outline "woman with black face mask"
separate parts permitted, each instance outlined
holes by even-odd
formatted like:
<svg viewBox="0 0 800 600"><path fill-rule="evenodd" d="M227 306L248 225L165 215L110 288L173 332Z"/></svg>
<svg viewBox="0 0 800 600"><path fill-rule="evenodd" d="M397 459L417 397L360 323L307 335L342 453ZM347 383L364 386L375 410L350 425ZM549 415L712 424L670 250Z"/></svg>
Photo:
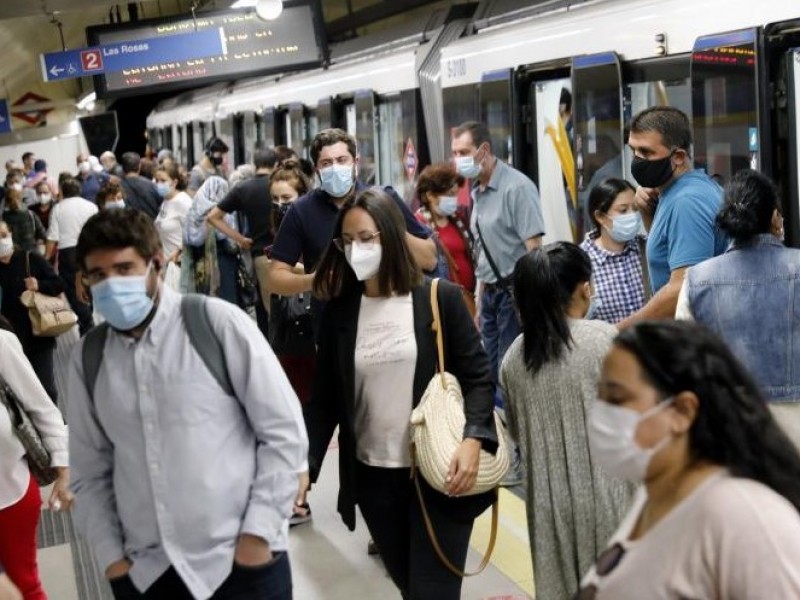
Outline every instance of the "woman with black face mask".
<svg viewBox="0 0 800 600"><path fill-rule="evenodd" d="M205 181L209 177L216 175L225 178L224 157L229 151L228 145L223 141L216 137L212 137L206 144L203 155L198 164L194 166L189 175L189 183L187 189L189 195L193 196Z"/></svg>

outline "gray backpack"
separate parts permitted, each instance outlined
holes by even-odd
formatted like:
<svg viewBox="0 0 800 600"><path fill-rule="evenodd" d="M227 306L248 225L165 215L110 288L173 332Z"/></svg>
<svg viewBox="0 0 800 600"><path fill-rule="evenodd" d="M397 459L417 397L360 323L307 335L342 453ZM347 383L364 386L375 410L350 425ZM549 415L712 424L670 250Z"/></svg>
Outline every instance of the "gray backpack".
<svg viewBox="0 0 800 600"><path fill-rule="evenodd" d="M191 344L222 389L229 395L235 395L227 369L222 344L213 330L207 311L206 296L189 294L181 298L181 313ZM102 362L104 349L109 327L109 323L102 323L92 329L86 334L82 351L82 363L86 388L93 403L94 401L94 389Z"/></svg>

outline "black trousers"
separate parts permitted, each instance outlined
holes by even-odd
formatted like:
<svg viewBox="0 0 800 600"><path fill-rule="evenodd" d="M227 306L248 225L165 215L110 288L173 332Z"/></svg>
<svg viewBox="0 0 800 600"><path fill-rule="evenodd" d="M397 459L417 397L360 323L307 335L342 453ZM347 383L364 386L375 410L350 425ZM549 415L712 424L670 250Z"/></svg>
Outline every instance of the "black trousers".
<svg viewBox="0 0 800 600"><path fill-rule="evenodd" d="M49 347L31 348L26 348L25 353L35 372L40 382L53 402L57 404L58 394L55 381L54 368L54 354L55 348L48 346Z"/></svg>
<svg viewBox="0 0 800 600"><path fill-rule="evenodd" d="M210 600L292 600L292 585L290 564L287 552L275 552L273 561L264 566L252 567L245 567L234 564L230 575L214 593ZM170 567L154 584L143 593L138 591L128 575L110 581L115 600L194 600L193 596L173 567Z"/></svg>
<svg viewBox="0 0 800 600"><path fill-rule="evenodd" d="M437 556L429 539L409 469L390 469L373 467L358 463L356 476L357 486L357 502L373 540L377 546L386 569L405 600L460 600L462 579L449 571ZM458 520L438 502L426 501L426 506L440 545L448 559L463 570L474 520ZM424 485L426 497L438 493Z"/></svg>
<svg viewBox="0 0 800 600"><path fill-rule="evenodd" d="M76 247L60 250L58 251L58 267L59 275L64 283L65 287L65 293L72 309L77 314L80 333L83 336L93 325L93 318L91 306L83 303L77 299L75 283L75 277L79 269L76 258Z"/></svg>

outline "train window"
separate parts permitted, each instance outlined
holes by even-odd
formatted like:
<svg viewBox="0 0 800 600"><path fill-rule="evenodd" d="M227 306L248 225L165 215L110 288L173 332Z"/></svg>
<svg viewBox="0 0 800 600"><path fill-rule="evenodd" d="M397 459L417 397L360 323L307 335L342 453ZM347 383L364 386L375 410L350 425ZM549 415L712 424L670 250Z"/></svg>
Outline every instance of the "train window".
<svg viewBox="0 0 800 600"><path fill-rule="evenodd" d="M253 153L257 146L257 137L256 114L252 111L246 111L241 114L241 131L240 133L244 150L245 163L251 163L253 159Z"/></svg>
<svg viewBox="0 0 800 600"><path fill-rule="evenodd" d="M296 152L298 156L303 156L307 136L306 131L306 111L304 105L300 104L291 104L287 117L288 119L287 123L290 131L290 146Z"/></svg>
<svg viewBox="0 0 800 600"><path fill-rule="evenodd" d="M356 110L355 104L351 103L345 104L345 129L349 135L355 136L356 134L357 123Z"/></svg>
<svg viewBox="0 0 800 600"><path fill-rule="evenodd" d="M512 162L511 92L510 70L502 70L484 74L479 89L480 119L489 128L493 152L500 159L508 163Z"/></svg>
<svg viewBox="0 0 800 600"><path fill-rule="evenodd" d="M257 148L261 148L265 147L265 122L263 116L257 113L255 115L255 143Z"/></svg>
<svg viewBox="0 0 800 600"><path fill-rule="evenodd" d="M306 158L310 159L310 147L311 143L320 130L320 124L317 109L315 108L308 111L307 126L307 138L303 155Z"/></svg>
<svg viewBox="0 0 800 600"><path fill-rule="evenodd" d="M375 100L373 92L369 91L360 91L355 94L355 104L356 127L355 135L359 157L358 179L369 186L377 183L376 179L379 175L378 170L378 157L376 153Z"/></svg>
<svg viewBox="0 0 800 600"><path fill-rule="evenodd" d="M378 183L382 185L392 185L402 198L409 198L413 187L413 181L407 176L405 168L406 138L403 126L402 98L398 95L391 97L382 97L378 109L379 118L378 123L379 162L380 168Z"/></svg>
<svg viewBox="0 0 800 600"><path fill-rule="evenodd" d="M215 123L215 128L217 132L217 136L227 145L230 150L226 158L229 168L234 168L242 158L236 154L236 146L234 134L234 121L232 117L229 117L219 121L217 127ZM207 139L212 136L208 136Z"/></svg>
<svg viewBox="0 0 800 600"><path fill-rule="evenodd" d="M478 109L477 85L465 85L442 89L445 134L443 138L446 142L445 156L450 156L451 152L450 145L453 130L459 125L465 121L481 119Z"/></svg>
<svg viewBox="0 0 800 600"><path fill-rule="evenodd" d="M334 123L332 116L332 101L330 97L321 99L318 103L317 116L319 130L331 128L336 126Z"/></svg>
<svg viewBox="0 0 800 600"><path fill-rule="evenodd" d="M612 52L573 58L573 91L574 144L577 200L574 206L573 221L576 227L576 238L581 240L588 217L586 209L589 194L594 185L609 177L623 177L622 154L623 141L622 128L621 70L617 55Z"/></svg>
<svg viewBox="0 0 800 600"><path fill-rule="evenodd" d="M737 170L749 168L758 169L760 165L759 149L761 136L758 125L756 29L698 38L693 49L691 67L695 166L705 169L712 176L717 175L726 183Z"/></svg>

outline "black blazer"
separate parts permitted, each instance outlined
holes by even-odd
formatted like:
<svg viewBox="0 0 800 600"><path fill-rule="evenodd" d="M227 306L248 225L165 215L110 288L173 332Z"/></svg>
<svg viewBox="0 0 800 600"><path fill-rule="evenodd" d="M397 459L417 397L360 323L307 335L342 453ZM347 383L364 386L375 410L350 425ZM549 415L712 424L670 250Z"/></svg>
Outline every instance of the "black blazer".
<svg viewBox="0 0 800 600"><path fill-rule="evenodd" d="M340 487L338 509L349 530L355 529L356 467L356 447L354 435L355 389L355 373L354 360L358 321L363 287L358 288L328 302L323 311L317 359L314 390L311 400L304 409L309 438L309 464L311 480L315 483L335 427L339 426ZM466 424L463 436L481 439L484 449L494 453L497 448L497 435L494 423L494 387L491 377L490 362L464 302L460 288L442 279L439 284L439 306L443 329L446 370L456 376L461 385L465 401ZM436 336L432 329L433 316L430 301L431 282L427 279L412 291L415 336L417 344L417 358L413 388L413 406L417 406L430 380L436 372L437 362ZM494 492L452 499L427 488L428 501L446 503L448 512L467 519L474 518L489 506L494 498Z"/></svg>

